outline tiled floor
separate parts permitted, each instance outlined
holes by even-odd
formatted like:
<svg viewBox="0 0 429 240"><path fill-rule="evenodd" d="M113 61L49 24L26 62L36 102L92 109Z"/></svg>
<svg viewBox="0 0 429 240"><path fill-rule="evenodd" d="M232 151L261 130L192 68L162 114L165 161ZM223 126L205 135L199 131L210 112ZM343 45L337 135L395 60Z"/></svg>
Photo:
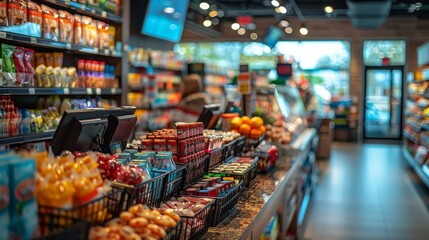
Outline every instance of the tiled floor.
<svg viewBox="0 0 429 240"><path fill-rule="evenodd" d="M319 163L321 171L320 180L314 193L306 220L304 232L304 240L332 240L339 239L343 240L354 239L360 240L369 239L381 240L386 239L416 239L429 240L429 190L419 182L403 158L401 151L401 147L396 145L335 143L330 159Z"/></svg>

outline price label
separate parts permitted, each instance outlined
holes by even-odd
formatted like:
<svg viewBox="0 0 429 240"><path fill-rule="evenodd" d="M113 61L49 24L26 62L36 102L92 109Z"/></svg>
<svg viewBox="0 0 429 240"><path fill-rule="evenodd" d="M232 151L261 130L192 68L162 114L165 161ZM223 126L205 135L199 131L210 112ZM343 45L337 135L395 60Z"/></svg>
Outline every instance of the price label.
<svg viewBox="0 0 429 240"><path fill-rule="evenodd" d="M251 92L251 77L249 72L244 72L246 73L240 73L237 78L238 88L241 94L250 94Z"/></svg>
<svg viewBox="0 0 429 240"><path fill-rule="evenodd" d="M37 43L37 39L33 37L30 38L31 43Z"/></svg>
<svg viewBox="0 0 429 240"><path fill-rule="evenodd" d="M91 12L94 14L96 13L96 10L94 9L93 8Z"/></svg>
<svg viewBox="0 0 429 240"><path fill-rule="evenodd" d="M98 54L99 53L99 49L98 48L94 48L94 52Z"/></svg>
<svg viewBox="0 0 429 240"><path fill-rule="evenodd" d="M102 14L101 14L103 18L106 18L107 16L107 12L106 11L102 11Z"/></svg>
<svg viewBox="0 0 429 240"><path fill-rule="evenodd" d="M29 88L29 93L30 95L34 95L35 93L35 89L33 88Z"/></svg>
<svg viewBox="0 0 429 240"><path fill-rule="evenodd" d="M101 89L100 88L97 88L95 89L96 95L101 95Z"/></svg>
<svg viewBox="0 0 429 240"><path fill-rule="evenodd" d="M116 94L117 90L116 92L116 88L111 88L111 92L112 94Z"/></svg>
<svg viewBox="0 0 429 240"><path fill-rule="evenodd" d="M93 92L92 88L87 88L87 93L88 95L92 95L93 93Z"/></svg>
<svg viewBox="0 0 429 240"><path fill-rule="evenodd" d="M6 38L6 33L4 32L0 32L0 38Z"/></svg>
<svg viewBox="0 0 429 240"><path fill-rule="evenodd" d="M82 5L81 8L81 10L86 10L86 6L84 5Z"/></svg>
<svg viewBox="0 0 429 240"><path fill-rule="evenodd" d="M105 55L109 56L110 55L110 51L107 49L105 49L104 52Z"/></svg>
<svg viewBox="0 0 429 240"><path fill-rule="evenodd" d="M63 91L65 95L71 94L70 93L70 92L69 88L64 88Z"/></svg>
<svg viewBox="0 0 429 240"><path fill-rule="evenodd" d="M69 51L72 47L71 43L67 43L66 45L66 49L69 49Z"/></svg>

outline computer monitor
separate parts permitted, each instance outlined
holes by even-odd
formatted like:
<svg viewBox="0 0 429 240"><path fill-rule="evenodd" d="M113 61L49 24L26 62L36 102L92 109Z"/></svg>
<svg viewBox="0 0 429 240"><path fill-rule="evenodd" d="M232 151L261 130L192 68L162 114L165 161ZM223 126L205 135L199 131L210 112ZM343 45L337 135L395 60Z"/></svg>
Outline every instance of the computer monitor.
<svg viewBox="0 0 429 240"><path fill-rule="evenodd" d="M134 115L128 115L120 116L110 115L108 118L108 126L106 131L104 135L104 142L102 146L102 151L106 153L121 153L123 149L125 149L129 139L133 131L137 121L137 117Z"/></svg>
<svg viewBox="0 0 429 240"><path fill-rule="evenodd" d="M211 129L215 127L221 114L222 114L221 109L220 111L221 105L219 104L208 104L210 105L205 105L198 119L198 122L203 122L205 128L207 129Z"/></svg>

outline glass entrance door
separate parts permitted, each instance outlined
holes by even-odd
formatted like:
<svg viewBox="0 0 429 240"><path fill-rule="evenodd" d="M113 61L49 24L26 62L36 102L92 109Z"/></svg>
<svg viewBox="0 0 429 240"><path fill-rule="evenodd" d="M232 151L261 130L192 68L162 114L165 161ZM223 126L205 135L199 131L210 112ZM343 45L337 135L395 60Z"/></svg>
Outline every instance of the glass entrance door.
<svg viewBox="0 0 429 240"><path fill-rule="evenodd" d="M364 122L364 139L401 139L402 135L402 103L403 81L403 67L385 66L381 67L366 67L365 72L365 99Z"/></svg>

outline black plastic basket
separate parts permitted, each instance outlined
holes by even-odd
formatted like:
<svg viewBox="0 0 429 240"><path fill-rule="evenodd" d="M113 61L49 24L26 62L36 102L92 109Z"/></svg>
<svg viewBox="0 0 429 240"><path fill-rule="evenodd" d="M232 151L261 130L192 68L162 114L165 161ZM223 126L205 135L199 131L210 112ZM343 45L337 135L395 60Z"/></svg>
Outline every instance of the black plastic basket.
<svg viewBox="0 0 429 240"><path fill-rule="evenodd" d="M244 136L242 136L235 141L237 141L236 146L235 152L235 156L240 156L242 153L246 144L246 137Z"/></svg>
<svg viewBox="0 0 429 240"><path fill-rule="evenodd" d="M236 179L243 181L245 187L248 187L250 184L251 180L252 180L256 177L257 173L258 157L256 157L254 162L245 172L241 174L235 173L221 173L224 174L226 176L234 177ZM218 174L217 172L216 174Z"/></svg>
<svg viewBox="0 0 429 240"><path fill-rule="evenodd" d="M230 158L235 156L236 145L237 143L237 139L236 139L224 145L224 153L223 162L228 161Z"/></svg>
<svg viewBox="0 0 429 240"><path fill-rule="evenodd" d="M151 180L136 186L129 185L115 182L112 184L114 188L121 189L123 193L122 194L120 206L121 211L126 211L130 207L136 204L140 204L147 205L151 207L155 206L160 202L162 198L163 190L164 179L166 175L165 173L158 176L152 178Z"/></svg>
<svg viewBox="0 0 429 240"><path fill-rule="evenodd" d="M222 163L224 151L224 147L223 146L219 148L211 151L207 153L208 156L206 162L206 167L205 172L208 172L210 168L214 167Z"/></svg>
<svg viewBox="0 0 429 240"><path fill-rule="evenodd" d="M76 220L76 223L73 224L60 231L56 231L52 233L47 236L43 236L32 240L59 240L57 239L66 240L86 240L88 239L89 231L91 226L91 222L86 221Z"/></svg>
<svg viewBox="0 0 429 240"><path fill-rule="evenodd" d="M109 193L105 195L80 206L69 209L51 207L40 205L38 206L39 214L39 224L41 236L47 236L50 234L61 234L62 231L82 221L87 221L93 225L101 225L119 214L122 194L122 191L118 189L112 189ZM80 239L81 235L77 234L74 239ZM63 236L67 236L69 231L65 231ZM78 224L74 227L86 227ZM70 239L64 237L63 239Z"/></svg>
<svg viewBox="0 0 429 240"><path fill-rule="evenodd" d="M174 228L170 229L166 232L166 236L161 240L179 240L180 238L183 225L183 221L181 218L180 220Z"/></svg>
<svg viewBox="0 0 429 240"><path fill-rule="evenodd" d="M257 148L260 143L265 139L265 134L263 134L257 139L246 139L243 148L242 152L243 151L247 152L248 151L252 151Z"/></svg>
<svg viewBox="0 0 429 240"><path fill-rule="evenodd" d="M210 227L211 226L214 227L216 226L226 218L233 212L234 212L237 207L237 205L239 198L241 192L244 187L244 183L241 181L239 184L234 187L234 189L229 192L222 197L217 197L213 199L215 199L214 208L214 212Z"/></svg>
<svg viewBox="0 0 429 240"><path fill-rule="evenodd" d="M162 187L163 191L162 192L162 196L161 200L166 201L170 199L174 195L179 192L182 185L185 173L186 167L187 166L181 165L177 165L175 170L171 171L167 173L164 179L164 186ZM157 176L165 173L166 172L158 171L151 171Z"/></svg>
<svg viewBox="0 0 429 240"><path fill-rule="evenodd" d="M183 240L189 240L200 239L207 231L210 225L211 221L211 217L213 213L213 208L214 200L213 200L204 207L205 208L200 209L193 217L180 216L183 220L180 239Z"/></svg>
<svg viewBox="0 0 429 240"><path fill-rule="evenodd" d="M195 162L191 163L185 165L186 167L185 173L182 186L182 190L183 190L198 182L204 175L206 163L207 155L205 155L205 156L201 158L196 160Z"/></svg>

